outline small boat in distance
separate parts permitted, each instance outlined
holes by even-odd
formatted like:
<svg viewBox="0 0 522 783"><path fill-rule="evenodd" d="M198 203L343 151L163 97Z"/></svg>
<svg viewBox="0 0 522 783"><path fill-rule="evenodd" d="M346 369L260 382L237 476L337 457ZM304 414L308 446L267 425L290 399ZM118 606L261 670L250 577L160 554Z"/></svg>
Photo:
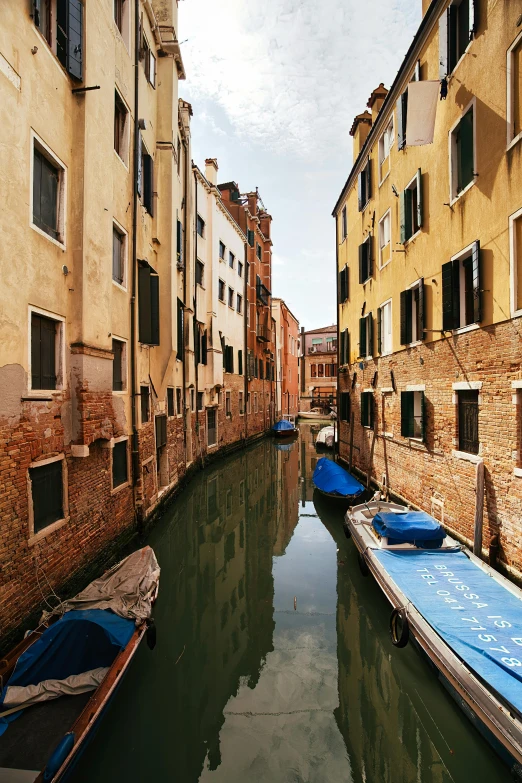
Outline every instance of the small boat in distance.
<svg viewBox="0 0 522 783"><path fill-rule="evenodd" d="M323 410L319 408L314 408L309 411L298 411L298 418L316 420L329 420L336 417L332 412L327 413L323 412Z"/></svg>
<svg viewBox="0 0 522 783"><path fill-rule="evenodd" d="M324 456L318 461L313 474L313 481L316 487L324 496L338 501L349 502L353 502L365 492L363 485L352 475L338 464Z"/></svg>
<svg viewBox="0 0 522 783"><path fill-rule="evenodd" d="M515 780L522 780L522 635L522 591L448 535L437 521L424 512L413 511L398 504L376 500L350 507L345 517L345 532L356 544L362 575L372 573L391 605L390 630L392 644L401 649L411 640L433 665L442 684L486 740L510 768Z"/></svg>
<svg viewBox="0 0 522 783"><path fill-rule="evenodd" d="M337 440L336 429L334 425L328 425L320 429L315 442L316 448L333 448L334 444L334 439Z"/></svg>
<svg viewBox="0 0 522 783"><path fill-rule="evenodd" d="M52 612L44 612L39 626L25 637L0 663L1 688L0 695L0 781L23 781L27 783L54 783L63 779L77 760L120 683L144 636L151 648L155 645L155 630L151 618L152 608L158 592L160 570L153 550L147 546L127 557L73 598L62 602Z"/></svg>
<svg viewBox="0 0 522 783"><path fill-rule="evenodd" d="M295 425L295 416L287 414L289 415L283 415L282 419L275 423L272 428L272 432L274 436L279 437L288 437L293 435L297 433L297 428Z"/></svg>

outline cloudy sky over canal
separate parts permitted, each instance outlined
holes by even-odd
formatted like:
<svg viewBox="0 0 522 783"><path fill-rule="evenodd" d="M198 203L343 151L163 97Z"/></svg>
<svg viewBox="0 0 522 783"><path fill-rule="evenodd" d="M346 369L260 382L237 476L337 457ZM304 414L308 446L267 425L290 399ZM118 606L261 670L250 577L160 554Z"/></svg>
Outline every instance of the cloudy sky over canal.
<svg viewBox="0 0 522 783"><path fill-rule="evenodd" d="M184 0L180 5L180 26L183 54L188 80L180 83L180 95L192 102L196 120L193 124L193 154L195 162L203 168L205 156L219 159L219 181L236 180L243 191L258 186L266 207L274 217L273 230L274 250L273 293L283 297L305 328L315 328L335 321L334 228L331 211L352 163L352 150L349 130L355 115L364 110L371 91L382 81L389 87L388 78L396 72L420 21L421 0L322 0L319 5L313 0L269 0L263 3L248 3L242 0Z"/></svg>

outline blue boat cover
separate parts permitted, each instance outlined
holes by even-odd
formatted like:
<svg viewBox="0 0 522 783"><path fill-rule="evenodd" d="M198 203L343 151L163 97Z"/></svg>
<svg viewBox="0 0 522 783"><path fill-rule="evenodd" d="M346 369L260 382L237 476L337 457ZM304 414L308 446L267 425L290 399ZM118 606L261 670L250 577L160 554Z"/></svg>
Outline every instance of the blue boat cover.
<svg viewBox="0 0 522 783"><path fill-rule="evenodd" d="M135 622L121 617L107 610L92 609L70 611L65 614L55 623L45 630L41 637L28 648L20 657L8 682L0 694L0 708L4 700L7 686L20 686L35 685L47 679L62 679L100 667L106 667L111 665L119 651L125 648L131 638L135 628ZM8 720L0 718L0 735L6 730Z"/></svg>
<svg viewBox="0 0 522 783"><path fill-rule="evenodd" d="M373 552L395 583L445 642L489 687L522 713L522 601L473 562L462 552L421 551L417 550L397 552L382 550Z"/></svg>
<svg viewBox="0 0 522 783"><path fill-rule="evenodd" d="M388 538L388 544L415 543L419 546L440 546L446 534L441 525L429 515L422 511L410 511L405 513L381 512L375 515L373 519L373 527L380 536Z"/></svg>
<svg viewBox="0 0 522 783"><path fill-rule="evenodd" d="M315 485L319 490L324 492L338 495L341 497L357 496L364 492L364 488L351 474L336 463L325 456L318 461L313 474L313 481Z"/></svg>
<svg viewBox="0 0 522 783"><path fill-rule="evenodd" d="M295 429L294 425L289 421L284 419L277 422L273 425L272 429L277 432L286 431L291 431Z"/></svg>

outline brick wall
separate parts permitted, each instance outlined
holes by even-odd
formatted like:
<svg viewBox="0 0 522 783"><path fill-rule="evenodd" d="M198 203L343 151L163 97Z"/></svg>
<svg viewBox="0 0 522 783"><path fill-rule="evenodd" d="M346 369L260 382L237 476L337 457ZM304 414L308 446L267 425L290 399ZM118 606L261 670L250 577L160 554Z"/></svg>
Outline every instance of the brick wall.
<svg viewBox="0 0 522 783"><path fill-rule="evenodd" d="M521 466L521 408L513 401L522 402L511 383L521 377L521 356L517 320L503 323L412 348L364 363L364 370L355 363L347 373L339 374L340 391L350 391L354 418L354 465L366 474L369 466L373 432L360 425L360 393L370 388L377 371L374 393L376 438L371 474L376 482L383 483L383 474L391 491L401 495L430 513L434 491L443 496L445 525L471 542L474 528L476 464L453 455L458 449L457 405L452 384L464 382L482 382L479 399L479 454L485 465L485 488L483 546L487 549L492 533L499 533L502 561L522 572L522 478L514 475L514 469ZM406 391L406 385L425 385L426 435L424 443L401 437L400 391ZM348 459L350 433L348 423L340 424L340 455ZM396 391L392 391L391 370L394 376ZM354 372L357 380L352 391Z"/></svg>

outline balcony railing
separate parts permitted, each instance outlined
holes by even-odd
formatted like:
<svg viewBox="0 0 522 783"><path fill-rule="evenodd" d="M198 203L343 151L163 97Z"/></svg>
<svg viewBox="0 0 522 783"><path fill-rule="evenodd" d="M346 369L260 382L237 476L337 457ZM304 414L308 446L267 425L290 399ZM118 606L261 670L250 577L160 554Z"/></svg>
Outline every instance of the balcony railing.
<svg viewBox="0 0 522 783"><path fill-rule="evenodd" d="M270 342L271 338L271 330L265 325L258 325L257 327L256 334L258 341L265 342Z"/></svg>
<svg viewBox="0 0 522 783"><path fill-rule="evenodd" d="M257 300L268 307L269 304L271 293L270 291L264 284L263 285L258 275L256 285L256 292Z"/></svg>

